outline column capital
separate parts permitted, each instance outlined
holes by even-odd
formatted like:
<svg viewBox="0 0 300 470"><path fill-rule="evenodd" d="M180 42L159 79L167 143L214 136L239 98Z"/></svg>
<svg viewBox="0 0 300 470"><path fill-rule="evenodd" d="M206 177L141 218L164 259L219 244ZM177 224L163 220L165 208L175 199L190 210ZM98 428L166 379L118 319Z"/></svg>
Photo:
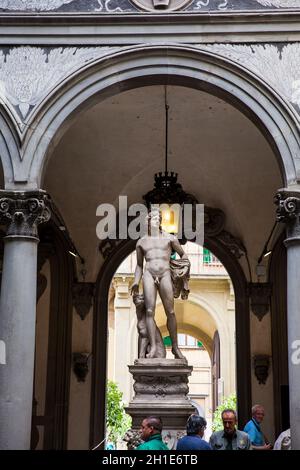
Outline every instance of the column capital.
<svg viewBox="0 0 300 470"><path fill-rule="evenodd" d="M50 219L49 198L46 192L42 190L20 191L10 191L0 190L0 222L8 226L7 231L6 238L14 237L29 238L34 238L38 240L38 235L37 228L40 223L46 222Z"/></svg>
<svg viewBox="0 0 300 470"><path fill-rule="evenodd" d="M274 201L277 206L276 217L277 221L282 222L286 224L287 235L287 239L285 240L285 244L291 243L295 242L300 243L300 191L297 191L289 189L280 189L275 196Z"/></svg>

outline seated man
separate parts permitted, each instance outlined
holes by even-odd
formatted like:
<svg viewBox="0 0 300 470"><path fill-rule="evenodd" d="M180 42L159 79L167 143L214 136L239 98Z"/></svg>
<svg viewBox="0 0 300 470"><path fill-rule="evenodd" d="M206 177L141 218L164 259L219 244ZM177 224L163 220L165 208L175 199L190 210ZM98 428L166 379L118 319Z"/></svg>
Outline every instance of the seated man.
<svg viewBox="0 0 300 470"><path fill-rule="evenodd" d="M209 444L203 440L204 432L207 424L205 419L193 413L188 419L186 427L187 435L179 439L176 450L212 450Z"/></svg>
<svg viewBox="0 0 300 470"><path fill-rule="evenodd" d="M218 431L213 433L210 438L210 444L213 450L251 450L251 444L249 436L244 432L236 429L237 422L237 418L236 413L233 409L226 409L222 411L223 431Z"/></svg>
<svg viewBox="0 0 300 470"><path fill-rule="evenodd" d="M161 431L162 433L162 422L160 418L155 416L151 416L146 418L142 422L140 431L141 437L145 442L136 447L136 450L169 450L162 440Z"/></svg>
<svg viewBox="0 0 300 470"><path fill-rule="evenodd" d="M244 431L249 435L251 442L253 450L271 450L272 446L267 442L263 433L260 426L264 418L265 413L264 408L260 405L254 405L252 408L252 419L245 425Z"/></svg>

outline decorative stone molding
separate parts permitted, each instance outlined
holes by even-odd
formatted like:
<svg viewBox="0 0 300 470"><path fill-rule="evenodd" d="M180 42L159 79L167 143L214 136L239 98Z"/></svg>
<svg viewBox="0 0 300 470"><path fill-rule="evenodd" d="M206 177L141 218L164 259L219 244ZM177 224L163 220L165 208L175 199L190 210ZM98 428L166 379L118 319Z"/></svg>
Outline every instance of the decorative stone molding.
<svg viewBox="0 0 300 470"><path fill-rule="evenodd" d="M274 201L277 206L276 215L278 221L286 224L287 236L286 244L290 241L296 240L300 241L300 192L295 192L287 190L281 190L275 195Z"/></svg>
<svg viewBox="0 0 300 470"><path fill-rule="evenodd" d="M93 283L82 282L78 282L73 285L72 291L73 297L73 304L78 314L83 321L88 314L93 304L95 292L95 284Z"/></svg>
<svg viewBox="0 0 300 470"><path fill-rule="evenodd" d="M129 1L128 0L124 1L110 0L97 0L98 2L99 7L97 7L95 11L111 13L114 13L125 12L129 10L132 10L132 8Z"/></svg>
<svg viewBox="0 0 300 470"><path fill-rule="evenodd" d="M169 376L171 377L164 376L144 375L134 374L133 372L133 379L135 380L134 389L136 395L150 394L156 397L160 397L164 398L168 395L187 395L189 390L188 385L188 381L187 376L183 375Z"/></svg>
<svg viewBox="0 0 300 470"><path fill-rule="evenodd" d="M262 283L249 283L249 288L248 292L250 299L251 307L252 311L260 321L261 321L264 316L268 313L270 306L270 299L272 291L272 287L270 283L266 283L260 282Z"/></svg>
<svg viewBox="0 0 300 470"><path fill-rule="evenodd" d="M204 228L206 236L212 237L216 236L221 233L224 227L225 223L225 215L223 211L219 209L209 207L205 205L204 208L204 222L205 228Z"/></svg>
<svg viewBox="0 0 300 470"><path fill-rule="evenodd" d="M0 0L0 10L7 11L34 12L52 12L58 10L66 12L79 12L96 11L107 13L121 13L131 11L146 11L156 13L162 12L169 13L177 10L200 11L216 11L237 10L274 9L285 8L300 8L300 0L244 0L238 2L234 0L130 0L88 0L80 2L77 0Z"/></svg>
<svg viewBox="0 0 300 470"><path fill-rule="evenodd" d="M188 378L191 374L193 368L187 364L187 361L182 359L139 359L129 366L129 371L132 375L135 382L134 386L135 394L129 406L124 409L132 418L132 431L138 430L143 419L147 416L158 416L162 419L165 431L169 431L169 435L164 435L170 446L174 446L177 433L183 433L186 428L186 422L188 418L195 410L188 397Z"/></svg>
<svg viewBox="0 0 300 470"><path fill-rule="evenodd" d="M77 0L0 0L0 9L10 10L15 11L47 11L56 10L63 5L76 1Z"/></svg>
<svg viewBox="0 0 300 470"><path fill-rule="evenodd" d="M89 371L89 367L88 362L90 357L90 353L73 353L73 371L77 378L78 383L79 382L85 382L86 378L87 375Z"/></svg>
<svg viewBox="0 0 300 470"><path fill-rule="evenodd" d="M18 191L13 192L5 191L0 191L0 221L7 224L8 226L6 237L33 237L38 239L38 235L37 228L39 224L47 222L50 218L50 211L48 207L48 196L44 191L39 190L26 192Z"/></svg>
<svg viewBox="0 0 300 470"><path fill-rule="evenodd" d="M297 111L300 111L300 78L299 74L300 62L300 43L292 43L284 45L273 45L269 44L259 45L235 45L227 44L201 45L199 47L228 58L240 64L262 78L296 107ZM300 7L300 0L297 5Z"/></svg>
<svg viewBox="0 0 300 470"><path fill-rule="evenodd" d="M110 257L112 254L119 246L122 242L122 240L106 239L104 240L102 240L99 244L99 250L104 260Z"/></svg>
<svg viewBox="0 0 300 470"><path fill-rule="evenodd" d="M218 240L222 242L238 260L240 258L247 253L246 249L241 240L231 234L230 232L224 230L219 234L218 235Z"/></svg>
<svg viewBox="0 0 300 470"><path fill-rule="evenodd" d="M277 8L296 8L300 7L300 0L255 0L261 5L269 7L269 6Z"/></svg>
<svg viewBox="0 0 300 470"><path fill-rule="evenodd" d="M45 47L21 46L5 50L0 50L0 94L2 99L12 110L16 115L18 121L28 122L37 106L59 85L71 75L93 61L120 49L119 47L100 46L94 47ZM262 78L281 94L300 112L300 79L298 71L300 67L300 43L292 43L282 46L268 44L262 45L236 45L228 44L198 45L200 49L212 52L231 59ZM25 129L24 124L19 123L21 130Z"/></svg>
<svg viewBox="0 0 300 470"><path fill-rule="evenodd" d="M177 10L182 9L188 5L192 1L190 0L132 0L133 3L138 7L147 11L156 12L165 12L169 13L169 12Z"/></svg>
<svg viewBox="0 0 300 470"><path fill-rule="evenodd" d="M73 73L89 62L95 59L103 56L116 49L115 47L67 47L45 48L25 46L11 48L8 52L0 51L0 94L3 100L13 107L18 113L19 117L23 120L29 116L33 110L56 86Z"/></svg>
<svg viewBox="0 0 300 470"><path fill-rule="evenodd" d="M253 360L254 372L259 384L265 384L267 380L269 372L270 362L270 356L268 355L254 355Z"/></svg>
<svg viewBox="0 0 300 470"><path fill-rule="evenodd" d="M135 400L145 400L148 396L163 399L172 396L185 397L188 393L188 377L191 373L192 367L187 365L186 360L178 359L170 359L157 358L153 359L136 359L133 366L129 366L129 370L133 377L134 381Z"/></svg>

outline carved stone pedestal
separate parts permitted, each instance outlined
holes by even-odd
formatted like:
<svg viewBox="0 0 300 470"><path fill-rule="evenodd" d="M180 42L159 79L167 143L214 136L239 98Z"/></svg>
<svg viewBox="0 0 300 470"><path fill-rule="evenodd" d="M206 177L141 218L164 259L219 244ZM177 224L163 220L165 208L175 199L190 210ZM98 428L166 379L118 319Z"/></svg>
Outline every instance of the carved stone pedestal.
<svg viewBox="0 0 300 470"><path fill-rule="evenodd" d="M170 449L175 449L178 438L185 433L187 419L195 410L187 396L189 390L188 385L188 378L191 374L192 370L192 366L188 366L186 360L178 359L139 359L135 361L134 365L129 366L129 370L133 377L135 396L125 411L132 417L132 429L127 439L129 448L137 444L138 440L138 433L142 420L148 416L159 416L163 422L163 438Z"/></svg>

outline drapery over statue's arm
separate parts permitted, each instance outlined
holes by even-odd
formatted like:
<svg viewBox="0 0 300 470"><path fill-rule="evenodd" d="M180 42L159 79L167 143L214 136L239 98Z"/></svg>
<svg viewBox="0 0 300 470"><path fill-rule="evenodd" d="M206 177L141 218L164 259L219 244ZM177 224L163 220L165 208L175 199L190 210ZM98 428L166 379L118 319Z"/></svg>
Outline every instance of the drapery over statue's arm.
<svg viewBox="0 0 300 470"><path fill-rule="evenodd" d="M177 238L175 236L172 241L172 249L178 253L181 259L171 259L170 262L171 274L173 286L174 296L176 298L181 297L182 300L188 300L189 291L189 285L188 285L190 277L190 262L187 255L184 251Z"/></svg>
<svg viewBox="0 0 300 470"><path fill-rule="evenodd" d="M143 263L144 257L142 249L140 245L140 241L138 241L136 245L137 265L136 265L134 281L131 290L131 295L138 294L139 290L139 284L141 280L143 273Z"/></svg>

